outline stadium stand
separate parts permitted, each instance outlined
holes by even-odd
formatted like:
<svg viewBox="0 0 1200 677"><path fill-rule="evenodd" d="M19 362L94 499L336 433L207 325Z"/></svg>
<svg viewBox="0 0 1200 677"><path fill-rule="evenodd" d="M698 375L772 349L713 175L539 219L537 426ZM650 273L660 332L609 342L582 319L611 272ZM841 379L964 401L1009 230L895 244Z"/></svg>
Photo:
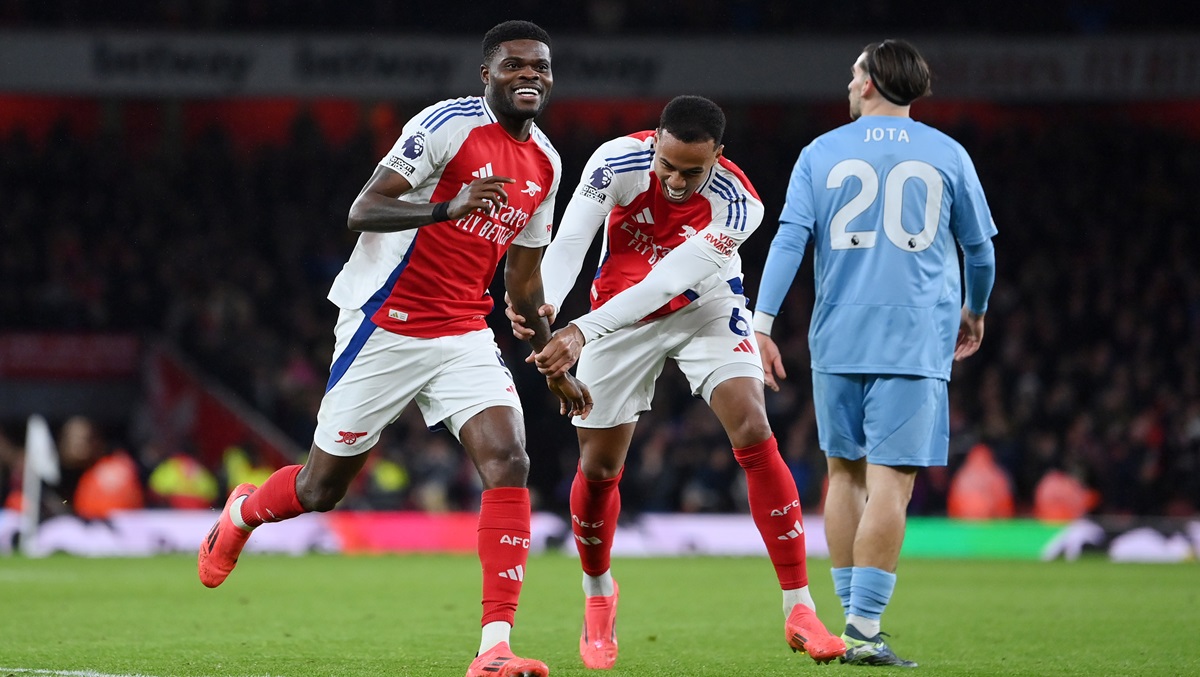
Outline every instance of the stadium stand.
<svg viewBox="0 0 1200 677"><path fill-rule="evenodd" d="M975 157L1000 230L996 242L999 273L981 355L957 366L952 387L952 473L973 445L985 442L1012 483L1017 514L1031 514L1037 484L1050 471L1065 471L1099 494L1095 510L1106 514L1195 515L1200 487L1200 279L1190 192L1200 181L1200 139L1128 107L1113 106L984 121L967 113L948 128ZM181 103L107 102L106 116L123 122L80 127L64 120L39 134L11 127L0 138L0 307L5 329L115 331L166 336L277 424L303 448L307 448L332 349L333 306L323 298L355 238L344 226L346 209L394 131L376 124L379 110L363 105L360 126L332 141L302 105L279 141L251 144L219 124L190 132L169 129ZM717 421L687 391L677 372L667 371L654 408L637 430L623 492L627 511L745 511L744 490ZM471 508L479 493L464 456L407 415L384 437L380 468L347 503L359 507ZM736 104L727 141L769 205L765 230L743 249L752 295L794 155L812 136L841 122L842 106L799 116L783 105ZM767 404L806 505L819 504L824 468L807 399L805 324L812 291L806 267L780 319L791 379ZM574 436L532 371L520 365L514 374L525 397L536 500L541 509L565 509L576 456ZM619 130L583 127L551 112L546 122L571 178L597 140ZM919 481L912 509L921 514L945 514L949 474L927 473ZM499 310L491 318L509 363L518 365L526 350L500 331L506 324ZM133 450L150 443L132 427L120 446ZM143 127L158 130L149 140L138 133Z"/></svg>

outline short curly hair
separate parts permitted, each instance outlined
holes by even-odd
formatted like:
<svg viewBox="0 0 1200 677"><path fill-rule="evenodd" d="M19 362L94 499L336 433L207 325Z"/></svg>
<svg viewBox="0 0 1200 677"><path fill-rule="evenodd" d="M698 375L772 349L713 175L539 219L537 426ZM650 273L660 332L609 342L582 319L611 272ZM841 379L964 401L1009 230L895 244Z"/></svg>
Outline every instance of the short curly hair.
<svg viewBox="0 0 1200 677"><path fill-rule="evenodd" d="M483 58L485 62L489 61L497 52L501 43L516 40L533 40L541 42L549 47L551 46L550 37L546 31L532 22L521 20L509 20L495 26L486 33L483 39L482 46Z"/></svg>
<svg viewBox="0 0 1200 677"><path fill-rule="evenodd" d="M711 100L701 96L681 95L671 100L662 111L658 128L668 132L674 137L682 142L689 143L711 139L716 146L721 144L726 124L726 118L721 108Z"/></svg>

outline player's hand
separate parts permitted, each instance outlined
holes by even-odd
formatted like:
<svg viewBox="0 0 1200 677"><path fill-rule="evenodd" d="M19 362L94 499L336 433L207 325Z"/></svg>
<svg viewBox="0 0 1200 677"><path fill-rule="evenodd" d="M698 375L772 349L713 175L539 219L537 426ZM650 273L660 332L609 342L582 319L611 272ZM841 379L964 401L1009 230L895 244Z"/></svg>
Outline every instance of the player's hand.
<svg viewBox="0 0 1200 677"><path fill-rule="evenodd" d="M979 315L972 312L965 305L961 312L960 328L957 337L954 354L954 361L960 361L974 354L980 347L984 334L984 315Z"/></svg>
<svg viewBox="0 0 1200 677"><path fill-rule="evenodd" d="M492 176L476 179L467 185L451 200L448 207L448 214L450 218L455 220L460 219L473 212L489 213L495 208L507 204L509 198L502 185L516 182L512 178L500 176Z"/></svg>
<svg viewBox="0 0 1200 677"><path fill-rule="evenodd" d="M581 331L572 323L555 332L548 343L539 351L526 358L526 362L535 363L540 373L550 377L556 377L567 373L577 361L585 341Z"/></svg>
<svg viewBox="0 0 1200 677"><path fill-rule="evenodd" d="M504 298L506 305L505 312L506 316L510 321L513 333L516 338L527 341L535 335L535 331L527 326L524 317L516 312L513 306L508 292L505 292ZM552 325L556 317L556 310L554 306L550 304L544 304L538 308L538 316L547 318L548 323Z"/></svg>
<svg viewBox="0 0 1200 677"><path fill-rule="evenodd" d="M766 386L776 393L780 390L778 381L787 377L782 361L781 354L775 342L766 334L759 332L754 332L758 344L760 357L764 371L764 378Z"/></svg>
<svg viewBox="0 0 1200 677"><path fill-rule="evenodd" d="M560 414L570 416L579 416L585 420L592 409L593 405L589 389L568 372L559 377L547 376L547 386L558 398L560 402Z"/></svg>

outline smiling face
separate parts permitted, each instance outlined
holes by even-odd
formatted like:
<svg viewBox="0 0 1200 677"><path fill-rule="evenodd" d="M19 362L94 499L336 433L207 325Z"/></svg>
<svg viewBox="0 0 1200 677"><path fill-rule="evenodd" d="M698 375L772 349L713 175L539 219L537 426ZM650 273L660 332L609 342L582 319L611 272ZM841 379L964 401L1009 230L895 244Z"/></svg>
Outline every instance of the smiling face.
<svg viewBox="0 0 1200 677"><path fill-rule="evenodd" d="M663 193L667 200L677 203L686 202L707 177L723 151L723 146L716 145L711 138L688 143L681 141L664 129L659 129L656 134L653 170L662 188Z"/></svg>
<svg viewBox="0 0 1200 677"><path fill-rule="evenodd" d="M516 122L523 122L534 119L546 106L553 83L550 50L547 45L536 40L523 39L503 42L489 61L481 66L481 76L485 86L485 97L490 107L497 116Z"/></svg>

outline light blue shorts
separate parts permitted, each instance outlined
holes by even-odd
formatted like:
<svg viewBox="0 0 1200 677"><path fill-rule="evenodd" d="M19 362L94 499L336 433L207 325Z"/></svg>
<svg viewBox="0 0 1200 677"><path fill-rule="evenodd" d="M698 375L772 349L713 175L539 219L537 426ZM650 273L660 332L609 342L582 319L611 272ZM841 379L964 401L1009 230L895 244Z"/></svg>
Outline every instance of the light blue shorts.
<svg viewBox="0 0 1200 677"><path fill-rule="evenodd" d="M948 457L949 413L947 381L933 378L897 375L859 374L835 374L812 372L814 404L820 445L828 456L853 460L866 458L869 463L890 466L946 466Z"/></svg>

